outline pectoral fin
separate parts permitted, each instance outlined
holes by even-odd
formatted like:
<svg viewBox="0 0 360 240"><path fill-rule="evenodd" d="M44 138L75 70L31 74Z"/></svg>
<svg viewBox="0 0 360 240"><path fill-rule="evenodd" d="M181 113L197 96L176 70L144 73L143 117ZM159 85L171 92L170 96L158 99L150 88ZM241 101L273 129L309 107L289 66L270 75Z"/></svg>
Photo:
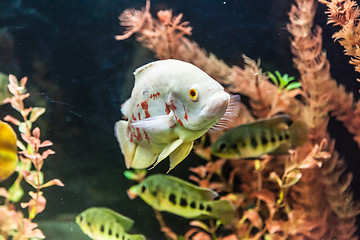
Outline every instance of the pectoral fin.
<svg viewBox="0 0 360 240"><path fill-rule="evenodd" d="M171 111L171 113L167 115L163 115L151 117L131 123L132 126L140 129L149 130L154 130L158 131L165 130L174 126L174 115Z"/></svg>
<svg viewBox="0 0 360 240"><path fill-rule="evenodd" d="M193 141L189 142L185 142L183 143L170 154L170 164L168 172L171 170L183 160L190 152L193 146Z"/></svg>
<svg viewBox="0 0 360 240"><path fill-rule="evenodd" d="M127 138L127 130L128 122L123 120L121 120L115 123L115 135L120 145L120 147L125 159L125 163L127 168L130 168L132 164L133 158L135 153L136 145Z"/></svg>
<svg viewBox="0 0 360 240"><path fill-rule="evenodd" d="M146 148L139 145L137 145L133 160L131 167L137 169L142 169L147 168L153 164L157 158L158 156L158 154L154 154L151 150Z"/></svg>

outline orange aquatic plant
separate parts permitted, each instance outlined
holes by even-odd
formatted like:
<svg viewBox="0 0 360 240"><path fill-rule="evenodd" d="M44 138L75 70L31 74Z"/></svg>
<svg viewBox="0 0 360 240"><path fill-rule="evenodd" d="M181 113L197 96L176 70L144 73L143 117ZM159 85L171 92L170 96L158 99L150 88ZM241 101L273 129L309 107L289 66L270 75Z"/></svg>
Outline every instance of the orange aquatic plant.
<svg viewBox="0 0 360 240"><path fill-rule="evenodd" d="M360 11L356 1L348 0L319 0L319 2L325 4L328 8L327 15L328 13L328 24L332 24L335 26L340 26L340 30L333 34L333 38L341 44L344 48L345 54L353 57L349 62L354 65L357 72L360 72L360 28L359 24L360 16Z"/></svg>

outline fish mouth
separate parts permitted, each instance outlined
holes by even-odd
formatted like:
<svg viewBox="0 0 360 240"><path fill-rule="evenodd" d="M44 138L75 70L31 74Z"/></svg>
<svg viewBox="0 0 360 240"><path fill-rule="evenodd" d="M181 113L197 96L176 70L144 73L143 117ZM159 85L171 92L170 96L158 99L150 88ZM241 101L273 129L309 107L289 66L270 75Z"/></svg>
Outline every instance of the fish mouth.
<svg viewBox="0 0 360 240"><path fill-rule="evenodd" d="M198 130L200 129L211 128L224 114L230 101L230 95L227 93L223 91L219 92L217 92L213 94L209 100L210 101L207 101L198 115L198 120L194 122L189 123L191 128Z"/></svg>
<svg viewBox="0 0 360 240"><path fill-rule="evenodd" d="M134 191L135 190L131 188L127 190L127 193L130 199L132 200L136 198L137 197L137 193Z"/></svg>

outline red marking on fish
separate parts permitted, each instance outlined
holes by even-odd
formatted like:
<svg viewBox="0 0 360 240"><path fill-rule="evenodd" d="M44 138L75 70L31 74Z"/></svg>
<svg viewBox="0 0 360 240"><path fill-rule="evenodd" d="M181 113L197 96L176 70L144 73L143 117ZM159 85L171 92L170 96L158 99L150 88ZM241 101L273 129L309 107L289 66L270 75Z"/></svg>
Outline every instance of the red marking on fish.
<svg viewBox="0 0 360 240"><path fill-rule="evenodd" d="M141 106L144 111L145 115L145 118L149 118L150 116L150 114L148 110L148 103L145 99L145 101L141 102Z"/></svg>
<svg viewBox="0 0 360 240"><path fill-rule="evenodd" d="M150 95L150 99L154 99L153 100L157 99L160 95L160 93L158 92Z"/></svg>
<svg viewBox="0 0 360 240"><path fill-rule="evenodd" d="M184 119L188 121L188 116L186 111L185 106L183 106L185 114L184 115Z"/></svg>
<svg viewBox="0 0 360 240"><path fill-rule="evenodd" d="M165 101L165 112L167 115L170 114L170 105L168 105Z"/></svg>
<svg viewBox="0 0 360 240"><path fill-rule="evenodd" d="M137 104L136 107L139 107L139 104Z"/></svg>
<svg viewBox="0 0 360 240"><path fill-rule="evenodd" d="M143 140L143 137L142 136L139 128L136 128L136 133L135 138L136 136L137 141L139 141L139 142Z"/></svg>
<svg viewBox="0 0 360 240"><path fill-rule="evenodd" d="M134 114L132 112L132 120L136 121L137 120Z"/></svg>
<svg viewBox="0 0 360 240"><path fill-rule="evenodd" d="M141 116L139 112L138 115L138 119L141 120Z"/></svg>
<svg viewBox="0 0 360 240"><path fill-rule="evenodd" d="M149 144L151 141L151 140L149 136L146 132L145 130L143 131L145 135L145 138L148 142Z"/></svg>
<svg viewBox="0 0 360 240"><path fill-rule="evenodd" d="M181 120L182 119L177 118L175 114L175 117L178 123L182 126L183 126L183 124Z"/></svg>
<svg viewBox="0 0 360 240"><path fill-rule="evenodd" d="M131 122L133 121L130 120L128 125L127 128L127 134L130 142L133 142L133 127L131 126Z"/></svg>
<svg viewBox="0 0 360 240"><path fill-rule="evenodd" d="M174 104L173 100L170 100L170 105L169 105L171 109L171 110L175 111L177 108Z"/></svg>

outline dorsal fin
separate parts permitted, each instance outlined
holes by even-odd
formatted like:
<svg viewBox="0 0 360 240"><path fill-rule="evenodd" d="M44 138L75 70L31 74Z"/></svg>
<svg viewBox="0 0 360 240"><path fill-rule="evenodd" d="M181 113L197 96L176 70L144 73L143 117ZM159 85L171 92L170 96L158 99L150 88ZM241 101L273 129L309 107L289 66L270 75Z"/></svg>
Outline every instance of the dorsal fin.
<svg viewBox="0 0 360 240"><path fill-rule="evenodd" d="M98 209L100 209L105 213L114 218L115 221L121 225L124 229L126 231L130 230L134 222L133 220L114 211L110 209L103 207L102 207Z"/></svg>
<svg viewBox="0 0 360 240"><path fill-rule="evenodd" d="M288 125L291 120L289 116L290 115L283 114L272 117L273 118L261 119L247 124L250 126L258 126L258 125L263 127L276 128L283 129L285 125L286 126L288 127Z"/></svg>
<svg viewBox="0 0 360 240"><path fill-rule="evenodd" d="M153 66L156 62L153 62L149 63L136 69L133 73L134 77L135 75L135 80L146 70Z"/></svg>
<svg viewBox="0 0 360 240"><path fill-rule="evenodd" d="M183 187L195 192L199 193L199 194L202 198L202 200L206 201L210 201L215 199L218 195L214 190L200 187L190 183L186 181L181 179L174 176L161 174L157 174L150 176L153 178L158 178L158 180L157 181L166 183L168 181L176 182L177 183Z"/></svg>

